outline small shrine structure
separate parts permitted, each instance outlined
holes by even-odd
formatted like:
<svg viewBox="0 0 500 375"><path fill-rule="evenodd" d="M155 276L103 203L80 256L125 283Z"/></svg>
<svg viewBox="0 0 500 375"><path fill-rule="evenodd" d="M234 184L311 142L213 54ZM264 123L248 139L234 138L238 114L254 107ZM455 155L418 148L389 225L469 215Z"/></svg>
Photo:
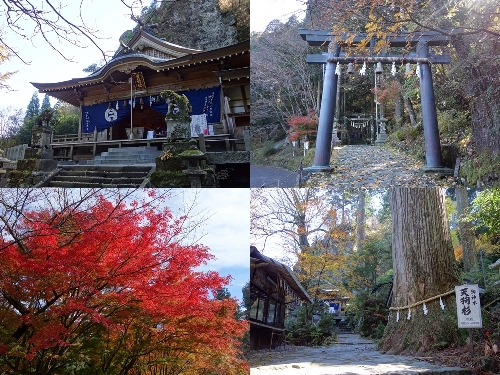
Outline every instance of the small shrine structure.
<svg viewBox="0 0 500 375"><path fill-rule="evenodd" d="M289 311L303 302L312 304L312 299L297 279L293 272L288 266L260 253L255 246L250 246L250 291L251 307L248 313L248 318L250 322L250 349L272 349L284 342L284 325L285 317Z"/></svg>

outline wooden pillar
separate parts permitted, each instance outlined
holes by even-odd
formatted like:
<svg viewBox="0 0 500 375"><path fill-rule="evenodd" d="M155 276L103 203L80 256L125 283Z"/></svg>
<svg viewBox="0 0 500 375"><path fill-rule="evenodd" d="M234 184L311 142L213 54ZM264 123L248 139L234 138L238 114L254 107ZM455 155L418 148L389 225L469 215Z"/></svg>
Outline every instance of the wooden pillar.
<svg viewBox="0 0 500 375"><path fill-rule="evenodd" d="M83 117L83 106L84 105L80 104L79 117L78 138L80 140L81 138L82 131Z"/></svg>
<svg viewBox="0 0 500 375"><path fill-rule="evenodd" d="M332 62L327 62L325 72L323 87L323 91L321 103L320 114L316 143L316 147L313 166L309 169L318 170L324 170L329 169L329 164L331 152L331 144L333 124L335 109L338 77L335 73L336 63ZM331 42L328 50L333 51L327 56L332 57L338 57L340 53L340 46L336 42Z"/></svg>
<svg viewBox="0 0 500 375"><path fill-rule="evenodd" d="M431 68L429 63L420 63L420 91L425 144L426 160L427 168L438 168L443 167L437 118ZM426 41L421 41L417 46L418 57L427 58L429 57L429 48Z"/></svg>

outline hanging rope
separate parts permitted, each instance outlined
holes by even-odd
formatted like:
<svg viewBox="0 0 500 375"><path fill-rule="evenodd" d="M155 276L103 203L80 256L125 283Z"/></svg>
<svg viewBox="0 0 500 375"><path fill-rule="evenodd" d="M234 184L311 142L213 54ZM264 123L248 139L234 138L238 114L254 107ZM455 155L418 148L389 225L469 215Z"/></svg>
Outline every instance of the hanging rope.
<svg viewBox="0 0 500 375"><path fill-rule="evenodd" d="M392 311L396 311L409 309L433 300L449 295L455 293L455 289L450 291L446 292L424 300L408 305L400 307L390 307L389 310Z"/></svg>

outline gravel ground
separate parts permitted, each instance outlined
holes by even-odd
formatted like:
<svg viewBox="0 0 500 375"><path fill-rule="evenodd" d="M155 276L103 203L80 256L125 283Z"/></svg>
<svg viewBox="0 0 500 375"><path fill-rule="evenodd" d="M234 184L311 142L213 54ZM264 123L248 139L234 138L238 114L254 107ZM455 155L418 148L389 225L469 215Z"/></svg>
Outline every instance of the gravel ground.
<svg viewBox="0 0 500 375"><path fill-rule="evenodd" d="M436 174L422 172L421 168L425 166L423 163L409 156L392 149L381 146L348 145L334 148L330 164L334 168L332 172L313 172L305 184L310 187L333 187L341 189L364 188L388 188L396 186L419 187L426 187L447 186L451 184L451 177L442 178Z"/></svg>
<svg viewBox="0 0 500 375"><path fill-rule="evenodd" d="M321 375L392 374L404 375L415 374L467 375L472 374L470 370L454 367L448 367L430 363L407 356L393 355L384 354L377 351L373 343L355 334L339 334L337 343L329 347L288 347L284 349L272 351L255 351L251 353L250 360L251 367L250 374L255 375L262 374Z"/></svg>

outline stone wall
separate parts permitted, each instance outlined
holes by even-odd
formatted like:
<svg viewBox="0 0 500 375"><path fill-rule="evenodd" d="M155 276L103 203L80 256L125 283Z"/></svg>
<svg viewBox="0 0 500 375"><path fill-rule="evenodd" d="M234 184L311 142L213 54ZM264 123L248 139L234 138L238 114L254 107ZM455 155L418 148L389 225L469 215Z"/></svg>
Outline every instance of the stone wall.
<svg viewBox="0 0 500 375"><path fill-rule="evenodd" d="M27 143L22 145L15 146L8 148L6 148L4 153L4 157L12 161L16 161L24 158L25 152L28 147Z"/></svg>

